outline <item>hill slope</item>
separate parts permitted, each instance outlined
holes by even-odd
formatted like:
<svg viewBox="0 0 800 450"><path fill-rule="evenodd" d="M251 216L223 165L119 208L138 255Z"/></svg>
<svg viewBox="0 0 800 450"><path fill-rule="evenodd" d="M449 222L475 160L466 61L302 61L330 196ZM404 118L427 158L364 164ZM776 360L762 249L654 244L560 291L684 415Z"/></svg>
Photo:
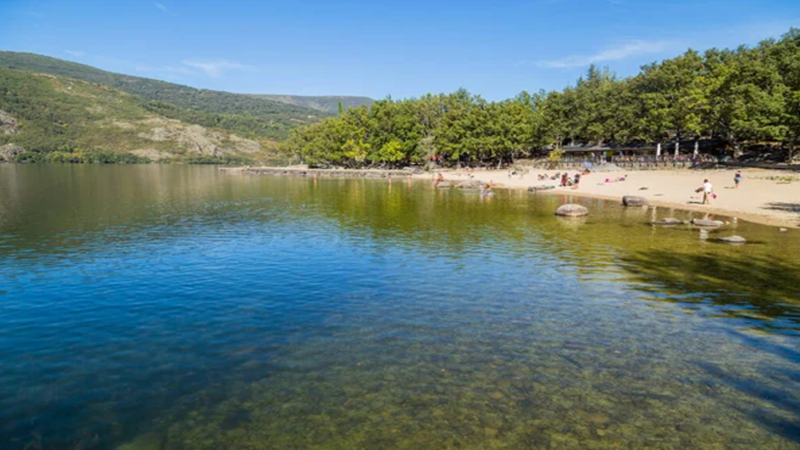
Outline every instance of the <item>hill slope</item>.
<svg viewBox="0 0 800 450"><path fill-rule="evenodd" d="M0 51L0 68L24 70L68 77L110 86L155 102L166 102L182 108L212 114L235 115L250 115L290 127L315 121L322 117L337 113L339 101L346 108L372 104L373 100L367 97L347 96L313 96L236 94L220 91L200 89L152 79L104 71L87 65L31 53Z"/></svg>
<svg viewBox="0 0 800 450"><path fill-rule="evenodd" d="M288 124L294 121L305 123L321 115L319 111L252 95L239 94L195 88L157 80L108 72L86 65L35 54L4 51L0 51L0 68L16 69L58 75L105 85L151 100L171 103L181 108L199 110L207 113L224 114L247 114Z"/></svg>
<svg viewBox="0 0 800 450"><path fill-rule="evenodd" d="M141 157L149 160L178 159L193 161L219 162L235 158L260 158L267 155L266 142L242 138L233 133L217 129L211 129L162 116L148 109L141 98L107 86L64 77L16 70L0 69L0 147L5 147L5 155L16 153L15 146L23 147L27 151L15 158L22 161L68 161L135 162Z"/></svg>

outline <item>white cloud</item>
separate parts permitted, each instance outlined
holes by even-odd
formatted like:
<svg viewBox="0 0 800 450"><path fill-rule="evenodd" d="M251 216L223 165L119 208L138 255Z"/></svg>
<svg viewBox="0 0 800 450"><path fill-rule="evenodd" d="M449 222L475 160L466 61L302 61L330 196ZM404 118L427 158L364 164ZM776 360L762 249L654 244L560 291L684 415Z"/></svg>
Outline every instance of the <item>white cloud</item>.
<svg viewBox="0 0 800 450"><path fill-rule="evenodd" d="M622 60L631 57L658 53L666 50L671 47L672 43L668 41L649 41L635 40L624 44L604 50L592 55L580 55L570 56L562 59L545 61L540 61L536 63L539 67L550 68L569 68L586 66L597 63Z"/></svg>
<svg viewBox="0 0 800 450"><path fill-rule="evenodd" d="M65 50L65 54L66 53L76 58L81 58L85 56L85 52L81 51Z"/></svg>
<svg viewBox="0 0 800 450"><path fill-rule="evenodd" d="M222 60L212 61L199 61L185 60L181 62L184 66L201 71L211 77L219 77L223 71L230 70L252 70L253 68L235 61Z"/></svg>
<svg viewBox="0 0 800 450"><path fill-rule="evenodd" d="M167 7L164 4L156 2L153 2L153 5L157 8L165 12L167 12L169 11Z"/></svg>

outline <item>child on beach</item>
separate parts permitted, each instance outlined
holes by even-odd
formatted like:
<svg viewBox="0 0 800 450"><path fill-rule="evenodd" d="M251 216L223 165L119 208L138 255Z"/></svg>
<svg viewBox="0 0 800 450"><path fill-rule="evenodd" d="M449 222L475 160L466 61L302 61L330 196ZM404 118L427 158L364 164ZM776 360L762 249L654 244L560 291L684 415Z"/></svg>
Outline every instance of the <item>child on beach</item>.
<svg viewBox="0 0 800 450"><path fill-rule="evenodd" d="M734 188L737 190L741 181L742 175L741 177L741 172L737 170L734 177Z"/></svg>
<svg viewBox="0 0 800 450"><path fill-rule="evenodd" d="M703 195L703 204L709 204L711 203L711 199L714 194L713 193L713 187L709 180L705 179L702 187Z"/></svg>

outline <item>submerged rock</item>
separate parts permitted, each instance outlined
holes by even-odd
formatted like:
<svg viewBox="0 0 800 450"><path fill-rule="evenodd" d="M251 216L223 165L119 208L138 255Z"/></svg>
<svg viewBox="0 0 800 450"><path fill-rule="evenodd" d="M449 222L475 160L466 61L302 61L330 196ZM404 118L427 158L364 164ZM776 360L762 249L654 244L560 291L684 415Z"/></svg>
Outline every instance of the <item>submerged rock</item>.
<svg viewBox="0 0 800 450"><path fill-rule="evenodd" d="M732 235L734 236L730 236L718 238L718 242L719 241L727 243L734 243L738 244L747 243L746 239L740 236Z"/></svg>
<svg viewBox="0 0 800 450"><path fill-rule="evenodd" d="M449 189L453 187L453 185L451 182L447 181L442 181L437 184L437 188L440 189Z"/></svg>
<svg viewBox="0 0 800 450"><path fill-rule="evenodd" d="M457 188L462 189L480 189L483 183L479 180L471 179L469 180L461 181L457 186Z"/></svg>
<svg viewBox="0 0 800 450"><path fill-rule="evenodd" d="M553 185L541 185L537 186L531 186L526 189L530 192L549 190L553 189L556 187Z"/></svg>
<svg viewBox="0 0 800 450"><path fill-rule="evenodd" d="M156 433L147 433L138 436L132 441L126 444L121 445L116 448L116 450L162 450L165 438L161 435Z"/></svg>
<svg viewBox="0 0 800 450"><path fill-rule="evenodd" d="M724 223L724 222L716 220L693 219L692 218L691 223L692 225L703 227L720 227L725 224Z"/></svg>
<svg viewBox="0 0 800 450"><path fill-rule="evenodd" d="M646 198L638 196L629 196L627 195L622 197L622 204L627 207L636 207L647 206L648 202Z"/></svg>
<svg viewBox="0 0 800 450"><path fill-rule="evenodd" d="M653 225L661 225L666 226L679 225L683 223L681 220L674 218L664 218L657 221L652 222Z"/></svg>
<svg viewBox="0 0 800 450"><path fill-rule="evenodd" d="M566 204L561 206L556 210L555 214L559 216L570 217L575 217L584 216L590 214L587 208L581 205L573 204Z"/></svg>
<svg viewBox="0 0 800 450"><path fill-rule="evenodd" d="M779 232L786 232L789 230L786 228L779 228Z"/></svg>

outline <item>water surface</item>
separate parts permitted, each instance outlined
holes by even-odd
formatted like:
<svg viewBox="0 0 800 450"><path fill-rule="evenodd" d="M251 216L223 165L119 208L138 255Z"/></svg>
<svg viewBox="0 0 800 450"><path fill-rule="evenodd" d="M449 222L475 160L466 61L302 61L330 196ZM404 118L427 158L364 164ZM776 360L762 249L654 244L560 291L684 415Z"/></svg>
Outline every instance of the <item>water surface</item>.
<svg viewBox="0 0 800 450"><path fill-rule="evenodd" d="M0 449L434 449L625 448L800 449L800 234L740 222L707 234L689 227L655 228L646 224L655 217L701 217L663 209L624 209L610 202L576 198L593 212L586 220L563 220L552 214L568 197L502 191L487 200L476 193L434 191L428 183L230 176L209 167L159 166L6 166L0 171ZM745 246L721 245L712 239L733 233L749 238Z"/></svg>

